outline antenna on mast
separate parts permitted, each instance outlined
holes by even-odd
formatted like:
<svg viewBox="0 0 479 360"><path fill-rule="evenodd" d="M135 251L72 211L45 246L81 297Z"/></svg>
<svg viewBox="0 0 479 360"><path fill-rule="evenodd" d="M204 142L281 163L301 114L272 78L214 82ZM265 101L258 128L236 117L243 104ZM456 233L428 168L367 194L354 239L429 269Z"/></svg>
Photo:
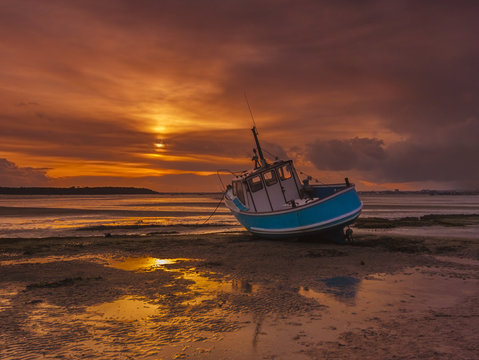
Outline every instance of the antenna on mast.
<svg viewBox="0 0 479 360"><path fill-rule="evenodd" d="M260 161L262 166L267 166L267 163L265 159L259 142L257 128L256 130L256 125L252 111L245 90L244 94L247 105L253 122L253 126L252 130L256 145Z"/></svg>
<svg viewBox="0 0 479 360"><path fill-rule="evenodd" d="M244 93L245 100L247 104L253 123L255 129L256 127L256 125L254 117L247 97L246 90Z"/></svg>

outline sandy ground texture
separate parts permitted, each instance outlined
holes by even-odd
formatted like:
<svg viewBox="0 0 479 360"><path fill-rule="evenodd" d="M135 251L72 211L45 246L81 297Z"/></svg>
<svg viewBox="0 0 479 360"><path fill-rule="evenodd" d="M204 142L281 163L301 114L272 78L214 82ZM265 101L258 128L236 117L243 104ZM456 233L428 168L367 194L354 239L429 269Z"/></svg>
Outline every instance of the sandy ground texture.
<svg viewBox="0 0 479 360"><path fill-rule="evenodd" d="M158 235L143 237L28 239L0 239L0 359L79 359L83 358L132 359L479 359L479 239L452 239L364 235L356 237L353 244L345 245L311 241L272 241L258 239L244 232L203 235Z"/></svg>

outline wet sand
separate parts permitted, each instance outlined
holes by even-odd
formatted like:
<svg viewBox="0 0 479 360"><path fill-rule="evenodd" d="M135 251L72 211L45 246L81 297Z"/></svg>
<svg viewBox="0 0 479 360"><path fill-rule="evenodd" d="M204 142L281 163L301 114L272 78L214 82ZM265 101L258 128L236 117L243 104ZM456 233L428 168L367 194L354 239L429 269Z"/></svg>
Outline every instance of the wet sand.
<svg viewBox="0 0 479 360"><path fill-rule="evenodd" d="M477 359L479 347L479 239L451 239L370 235L356 236L354 244L346 245L308 241L269 241L256 238L244 232L201 235L154 235L142 237L23 239L0 239L0 359L65 358L162 359Z"/></svg>

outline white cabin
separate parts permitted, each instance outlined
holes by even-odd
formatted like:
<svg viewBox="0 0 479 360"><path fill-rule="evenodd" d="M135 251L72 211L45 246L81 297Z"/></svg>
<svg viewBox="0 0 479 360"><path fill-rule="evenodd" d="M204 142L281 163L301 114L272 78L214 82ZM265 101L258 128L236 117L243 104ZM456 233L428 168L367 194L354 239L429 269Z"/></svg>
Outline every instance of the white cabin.
<svg viewBox="0 0 479 360"><path fill-rule="evenodd" d="M291 160L287 161L278 161L260 168L252 172L237 176L232 183L233 193L243 204L247 208L249 212L268 212L282 210L295 206L294 200L301 199L301 190L302 186L299 178L294 168Z"/></svg>

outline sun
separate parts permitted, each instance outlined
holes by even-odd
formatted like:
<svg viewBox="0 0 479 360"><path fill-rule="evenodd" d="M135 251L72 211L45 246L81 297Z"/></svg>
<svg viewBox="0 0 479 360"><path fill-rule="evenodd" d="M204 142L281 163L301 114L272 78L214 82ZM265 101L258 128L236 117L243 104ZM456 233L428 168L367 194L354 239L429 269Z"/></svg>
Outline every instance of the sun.
<svg viewBox="0 0 479 360"><path fill-rule="evenodd" d="M154 144L155 148L159 150L160 149L164 149L165 147L165 143L164 141L160 139L161 140L156 140L156 142Z"/></svg>

